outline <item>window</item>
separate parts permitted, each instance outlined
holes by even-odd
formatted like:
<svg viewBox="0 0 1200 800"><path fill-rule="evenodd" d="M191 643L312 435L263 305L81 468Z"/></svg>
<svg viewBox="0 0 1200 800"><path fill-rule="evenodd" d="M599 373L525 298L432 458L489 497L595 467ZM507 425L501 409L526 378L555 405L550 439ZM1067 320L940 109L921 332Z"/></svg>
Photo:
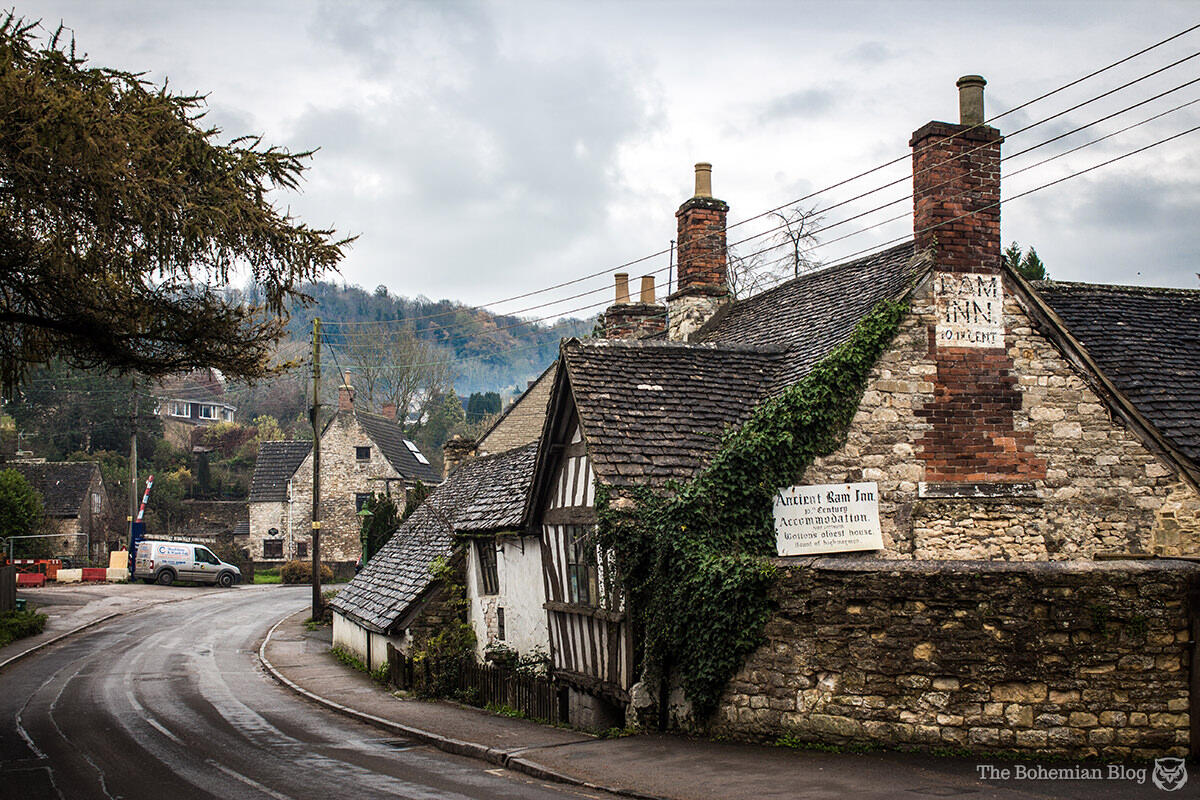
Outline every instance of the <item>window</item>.
<svg viewBox="0 0 1200 800"><path fill-rule="evenodd" d="M581 605L596 605L598 597L598 578L594 555L595 548L586 528L579 526L566 526L568 596L569 602Z"/></svg>
<svg viewBox="0 0 1200 800"><path fill-rule="evenodd" d="M205 563L213 565L216 565L220 563L216 556L206 549L201 547L195 547L195 561L198 563Z"/></svg>
<svg viewBox="0 0 1200 800"><path fill-rule="evenodd" d="M420 451L416 444L410 440L406 439L404 441L406 446L412 454L416 460L422 464L428 465L430 463L424 455Z"/></svg>
<svg viewBox="0 0 1200 800"><path fill-rule="evenodd" d="M306 559L308 556L308 542L298 542L296 545L296 557L299 559Z"/></svg>
<svg viewBox="0 0 1200 800"><path fill-rule="evenodd" d="M476 547L480 572L480 593L486 595L495 595L499 592L497 567L496 546L494 538L476 540Z"/></svg>
<svg viewBox="0 0 1200 800"><path fill-rule="evenodd" d="M356 513L361 512L372 496L372 493L355 493L355 505Z"/></svg>
<svg viewBox="0 0 1200 800"><path fill-rule="evenodd" d="M505 615L504 608L498 606L497 611L497 638L502 641L506 639L505 626Z"/></svg>
<svg viewBox="0 0 1200 800"><path fill-rule="evenodd" d="M94 491L91 495L91 512L98 515L101 511L101 495Z"/></svg>
<svg viewBox="0 0 1200 800"><path fill-rule="evenodd" d="M370 460L371 454L371 448L368 446L359 446L355 448L355 456L358 461L366 461Z"/></svg>
<svg viewBox="0 0 1200 800"><path fill-rule="evenodd" d="M222 409L221 416L223 420L232 422L234 418L234 414L233 410L225 408L227 409Z"/></svg>
<svg viewBox="0 0 1200 800"><path fill-rule="evenodd" d="M190 417L190 404L186 402L176 401L170 401L168 413L172 416L181 417Z"/></svg>
<svg viewBox="0 0 1200 800"><path fill-rule="evenodd" d="M277 539L275 540L264 540L263 545L263 555L264 559L283 559L283 544L282 540Z"/></svg>
<svg viewBox="0 0 1200 800"><path fill-rule="evenodd" d="M212 405L203 404L199 406L199 418L204 419L217 419L217 412L216 407Z"/></svg>

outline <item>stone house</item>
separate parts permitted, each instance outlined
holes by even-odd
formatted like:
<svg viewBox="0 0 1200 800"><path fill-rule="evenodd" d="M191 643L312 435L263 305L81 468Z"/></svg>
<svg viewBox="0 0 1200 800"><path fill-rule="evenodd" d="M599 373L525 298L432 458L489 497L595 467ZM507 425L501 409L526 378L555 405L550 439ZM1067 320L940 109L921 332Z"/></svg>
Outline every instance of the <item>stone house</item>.
<svg viewBox="0 0 1200 800"><path fill-rule="evenodd" d="M468 604L467 619L475 630L478 656L482 657L489 643L499 643L523 652L546 646L540 554L535 537L521 524L537 445L528 445L505 452L471 459L457 467L433 493L403 522L384 546L331 602L334 613L333 641L355 653L374 668L386 661L386 646L389 642L405 653L420 645L440 627L454 620L457 612L447 606L446 586L433 572L434 561L441 559L450 564L456 580L461 583Z"/></svg>
<svg viewBox="0 0 1200 800"><path fill-rule="evenodd" d="M1173 558L1200 556L1200 292L1028 281L1002 265L1000 234L1000 132L982 123L982 78L960 80L961 123L929 123L913 134L914 239L870 256L805 275L748 299L732 301L725 291L725 204L711 196L710 166L697 165L696 195L678 209L679 289L667 299L667 335L653 333L663 307L630 303L618 280L616 310L628 318L609 332L650 338L567 341L562 345L530 494L528 522L542 532L551 655L556 676L572 685L573 719L609 725L657 690L641 685L630 615L607 558L591 541L597 488L603 486L615 506L636 504L635 488L688 479L712 457L724 432L810 372L881 299L904 299L910 306L894 339L874 366L844 443L794 479L800 485L875 483L883 547L874 551L777 559L776 615L709 720L689 720L728 736L772 740L786 734L803 739L1120 757L1186 753L1200 747L1190 725L1200 708L1189 686L1200 607L1186 599L1200 587L1196 566ZM687 719L687 703L672 702L678 719Z"/></svg>
<svg viewBox="0 0 1200 800"><path fill-rule="evenodd" d="M219 371L211 368L203 368L163 379L155 390L156 402L155 413L162 419L164 438L179 449L191 450L191 433L197 428L215 424L222 421L233 422L236 408L227 398L224 378Z"/></svg>
<svg viewBox="0 0 1200 800"><path fill-rule="evenodd" d="M4 464L0 468L17 470L42 497L45 516L45 529L35 532L58 535L52 540L54 556L69 558L77 564L87 560L106 563L108 551L121 547L122 535L97 462L24 462L18 461Z"/></svg>
<svg viewBox="0 0 1200 800"><path fill-rule="evenodd" d="M359 512L371 493L390 494L402 509L407 491L419 481L435 486L442 480L394 418L355 409L353 388L346 382L339 389L338 409L321 432L321 559L347 575L361 556ZM278 564L293 558L310 558L312 514L312 448L309 442L293 441L261 443L248 498L249 530L248 546L255 561Z"/></svg>

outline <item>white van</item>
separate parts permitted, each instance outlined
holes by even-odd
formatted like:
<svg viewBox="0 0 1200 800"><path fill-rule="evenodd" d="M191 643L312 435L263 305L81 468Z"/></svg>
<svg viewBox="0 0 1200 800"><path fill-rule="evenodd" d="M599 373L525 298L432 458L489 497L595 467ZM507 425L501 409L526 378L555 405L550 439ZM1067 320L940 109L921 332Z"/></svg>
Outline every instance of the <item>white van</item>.
<svg viewBox="0 0 1200 800"><path fill-rule="evenodd" d="M177 580L210 583L225 587L241 582L242 576L239 567L221 561L207 548L202 545L180 542L146 540L138 543L133 577L142 579L145 583L156 583L168 586Z"/></svg>

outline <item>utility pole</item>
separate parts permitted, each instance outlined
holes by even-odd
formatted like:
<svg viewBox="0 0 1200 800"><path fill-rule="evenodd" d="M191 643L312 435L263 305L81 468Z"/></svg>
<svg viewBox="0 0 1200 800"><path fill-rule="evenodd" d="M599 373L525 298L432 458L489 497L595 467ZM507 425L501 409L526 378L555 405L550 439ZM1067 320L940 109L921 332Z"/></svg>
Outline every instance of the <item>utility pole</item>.
<svg viewBox="0 0 1200 800"><path fill-rule="evenodd" d="M130 473L129 509L128 522L132 536L132 527L137 511L137 502L139 485L138 474L137 428L138 418L138 398L135 377L131 377L131 391L133 395L133 409L131 415Z"/></svg>
<svg viewBox="0 0 1200 800"><path fill-rule="evenodd" d="M321 592L320 573L320 435L319 424L320 344L321 338L319 317L313 319L313 400L311 412L311 419L313 434L312 547L312 620L319 620L323 613Z"/></svg>

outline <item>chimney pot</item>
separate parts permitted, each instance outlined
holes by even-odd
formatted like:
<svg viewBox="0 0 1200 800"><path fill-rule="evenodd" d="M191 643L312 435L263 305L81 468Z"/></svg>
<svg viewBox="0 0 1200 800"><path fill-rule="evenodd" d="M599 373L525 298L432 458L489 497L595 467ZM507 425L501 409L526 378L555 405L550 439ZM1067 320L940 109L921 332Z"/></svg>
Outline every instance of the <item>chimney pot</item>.
<svg viewBox="0 0 1200 800"><path fill-rule="evenodd" d="M703 162L695 164L695 196L705 198L713 197L711 177L712 167L711 163Z"/></svg>
<svg viewBox="0 0 1200 800"><path fill-rule="evenodd" d="M629 304L630 302L628 279L628 273L615 273L615 304L620 305Z"/></svg>
<svg viewBox="0 0 1200 800"><path fill-rule="evenodd" d="M655 278L651 275L641 277L640 303L650 305L654 304L656 300L655 295Z"/></svg>
<svg viewBox="0 0 1200 800"><path fill-rule="evenodd" d="M987 81L980 75L967 75L959 78L956 84L959 89L960 123L964 125L982 125L985 119L984 104L984 88Z"/></svg>

